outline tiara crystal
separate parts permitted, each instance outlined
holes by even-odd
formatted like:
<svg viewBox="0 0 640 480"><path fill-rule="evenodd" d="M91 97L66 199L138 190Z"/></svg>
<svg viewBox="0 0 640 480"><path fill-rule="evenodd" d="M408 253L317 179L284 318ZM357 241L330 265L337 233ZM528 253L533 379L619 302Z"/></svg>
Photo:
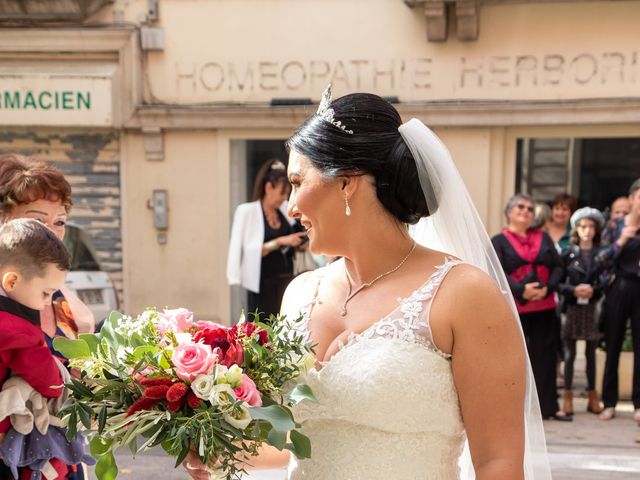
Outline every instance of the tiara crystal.
<svg viewBox="0 0 640 480"><path fill-rule="evenodd" d="M348 134L354 134L353 130L347 130L345 125L340 121L335 121L335 114L334 110L330 107L332 99L331 88L331 84L329 84L323 93L318 109L316 114L326 121Z"/></svg>

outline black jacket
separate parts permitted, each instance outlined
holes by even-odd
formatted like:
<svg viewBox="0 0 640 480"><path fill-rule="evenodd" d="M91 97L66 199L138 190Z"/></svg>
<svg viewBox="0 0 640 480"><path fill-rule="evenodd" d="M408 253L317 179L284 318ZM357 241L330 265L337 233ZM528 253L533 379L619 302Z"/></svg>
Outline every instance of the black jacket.
<svg viewBox="0 0 640 480"><path fill-rule="evenodd" d="M601 272L601 266L597 259L598 249L594 248L591 253L591 265L588 269L580 254L580 250L576 245L572 245L562 253L561 258L564 270L563 280L559 284L558 291L563 297L563 308L567 305L576 304L577 300L575 296L575 287L579 284L590 284L594 289L594 294L590 301L595 301L602 296L602 289L598 279Z"/></svg>
<svg viewBox="0 0 640 480"><path fill-rule="evenodd" d="M492 243L505 272L513 295L523 306L527 301L522 296L524 289L525 282L520 282L515 280L511 277L511 273L520 267L528 263L517 252L503 233L495 235L492 239ZM533 263L536 265L541 265L546 266L549 270L549 279L546 285L548 292L553 292L557 291L558 285L563 275L563 270L559 255L551 239L544 231L539 253Z"/></svg>

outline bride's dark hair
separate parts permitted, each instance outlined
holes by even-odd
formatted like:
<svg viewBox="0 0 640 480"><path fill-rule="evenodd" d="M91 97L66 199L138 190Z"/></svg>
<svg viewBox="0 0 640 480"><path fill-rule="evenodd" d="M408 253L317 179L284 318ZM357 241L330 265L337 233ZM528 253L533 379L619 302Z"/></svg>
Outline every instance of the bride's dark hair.
<svg viewBox="0 0 640 480"><path fill-rule="evenodd" d="M421 218L430 214L419 179L415 162L411 153L398 130L402 123L400 115L392 105L380 97L372 94L357 93L344 96L333 101L330 106L335 111L335 121L339 121L354 133L346 132L317 115L310 117L286 142L287 150L294 150L307 158L324 177L331 178L348 175L371 175L375 180L377 197L385 208L401 222L414 225Z"/></svg>

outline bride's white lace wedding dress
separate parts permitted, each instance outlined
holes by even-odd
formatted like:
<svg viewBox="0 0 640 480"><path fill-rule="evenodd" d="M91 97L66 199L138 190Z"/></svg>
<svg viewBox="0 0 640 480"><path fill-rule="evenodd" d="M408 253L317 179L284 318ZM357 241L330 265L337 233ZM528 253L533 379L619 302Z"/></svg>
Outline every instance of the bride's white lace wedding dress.
<svg viewBox="0 0 640 480"><path fill-rule="evenodd" d="M432 341L429 324L430 305L440 284L452 267L461 262L449 259L408 298L400 299L397 309L358 335L351 335L347 343L319 370L314 368L307 373L304 381L310 385L320 403L303 402L294 409L296 420L302 423L302 431L311 439L312 457L301 461L293 459L289 469L289 479L340 480L416 480L420 479L449 480L458 478L458 460L466 439L452 374L450 356L437 348ZM313 297L289 309L288 314L297 316L300 311L308 318L317 297L317 289ZM321 269L312 274L321 283L323 274Z"/></svg>

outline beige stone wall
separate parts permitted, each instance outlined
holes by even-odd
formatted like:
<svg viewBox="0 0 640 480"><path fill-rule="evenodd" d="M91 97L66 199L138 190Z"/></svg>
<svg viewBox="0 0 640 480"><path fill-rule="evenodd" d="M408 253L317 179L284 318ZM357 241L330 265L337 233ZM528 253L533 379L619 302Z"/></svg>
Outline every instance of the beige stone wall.
<svg viewBox="0 0 640 480"><path fill-rule="evenodd" d="M596 98L634 96L640 86L640 58L637 20L640 16L640 3L626 1L547 3L482 6L480 13L480 35L476 42L459 42L452 33L446 43L427 42L426 21L422 8L410 8L401 0L231 0L204 1L192 0L160 0L160 20L157 25L164 29L167 46L164 52L148 52L148 98L160 103L264 102L276 97L307 97L318 99L323 86L332 81L338 94L356 90L374 91L382 95L397 95L404 101L425 101L459 99L483 100ZM102 12L96 20L108 20L116 11L124 20L133 21L146 9L146 1L119 1L113 7Z"/></svg>
<svg viewBox="0 0 640 480"><path fill-rule="evenodd" d="M220 154L220 146L215 132L203 131L199 132L167 132L165 136L165 161L149 162L145 158L141 134L129 133L123 137L126 159L122 164L123 188L123 222L126 302L131 313L138 312L148 305L177 307L182 306L190 308L201 318L209 318L223 311L227 296L227 287L223 275L223 263L227 245L228 219L228 158ZM146 206L154 189L167 189L169 197L169 226L166 244L160 245L157 240L157 232L153 225L152 211Z"/></svg>
<svg viewBox="0 0 640 480"><path fill-rule="evenodd" d="M640 90L640 35L636 20L640 18L640 2L574 2L483 6L480 13L480 36L476 42L459 42L452 33L446 43L427 42L423 8L409 9L402 0L160 0L160 21L152 25L163 29L167 47L162 52L143 52L143 102L162 107L149 116L139 111L122 137L123 241L125 255L125 291L129 310L134 313L147 305L187 306L202 318L218 318L227 323L230 302L225 276L231 195L230 142L235 139L287 138L301 112L271 117L268 104L273 97L318 98L326 83L333 82L335 96L358 90L400 97L402 109L430 124L434 109L460 102L470 107L465 111L439 109L435 129L449 148L491 235L503 226L502 205L514 191L516 139L526 137L640 136L639 124L622 123L614 106L607 107L606 101L637 97ZM146 207L153 189L168 189L170 216L166 245L158 245L150 210ZM90 20L110 22L115 18L133 23L147 9L147 0L119 0ZM162 126L165 161L147 162L140 128L147 122ZM600 121L577 108L582 124L571 126L573 110L564 108L561 122L554 112L568 101L606 99L598 111ZM545 119L542 126L531 126L520 110L516 122L508 109L494 108L504 101L529 102ZM198 106L197 132L187 109L162 111L163 105ZM255 106L244 124L241 107L229 114L230 105ZM493 101L494 109L479 117L473 106ZM224 125L218 118L233 118L233 125ZM541 123L535 116L529 120L531 125ZM470 118L483 118L477 125Z"/></svg>

